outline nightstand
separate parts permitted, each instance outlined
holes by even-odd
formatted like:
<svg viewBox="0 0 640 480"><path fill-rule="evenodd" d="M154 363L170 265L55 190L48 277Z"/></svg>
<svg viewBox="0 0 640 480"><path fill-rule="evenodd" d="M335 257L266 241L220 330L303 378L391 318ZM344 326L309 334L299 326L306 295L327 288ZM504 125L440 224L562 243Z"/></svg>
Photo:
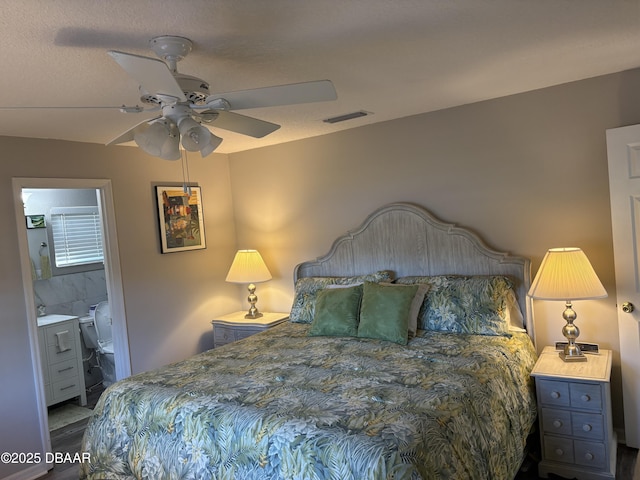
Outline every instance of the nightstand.
<svg viewBox="0 0 640 480"><path fill-rule="evenodd" d="M612 359L611 350L600 350L600 354L588 354L586 362L563 362L554 347L547 346L542 352L531 374L535 378L537 398L542 460L537 468L540 477L547 478L550 472L567 478L590 479L615 479L616 463L616 437L612 429L610 382Z"/></svg>
<svg viewBox="0 0 640 480"><path fill-rule="evenodd" d="M212 320L214 343L214 348L245 338L273 327L287 320L289 315L288 313L268 312L263 312L263 316L255 319L245 319L246 311L242 311L222 316L216 319Z"/></svg>

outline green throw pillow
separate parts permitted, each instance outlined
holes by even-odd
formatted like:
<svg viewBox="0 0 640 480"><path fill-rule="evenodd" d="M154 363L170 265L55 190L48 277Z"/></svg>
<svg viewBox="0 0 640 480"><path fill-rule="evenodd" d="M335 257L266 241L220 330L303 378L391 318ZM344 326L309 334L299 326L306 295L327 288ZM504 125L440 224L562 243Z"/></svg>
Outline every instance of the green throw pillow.
<svg viewBox="0 0 640 480"><path fill-rule="evenodd" d="M314 318L308 336L356 336L358 332L358 327L360 304L363 288L361 284L357 286L344 288L326 288L318 292L316 299L315 312Z"/></svg>
<svg viewBox="0 0 640 480"><path fill-rule="evenodd" d="M416 288L406 288L406 286L390 285L382 285L365 281L363 289L363 293L357 337L372 338L386 340L400 344L406 345L408 341L408 333L409 317L412 303L418 289L418 285L412 285Z"/></svg>
<svg viewBox="0 0 640 480"><path fill-rule="evenodd" d="M389 282L393 280L393 273L389 271L379 271L371 274L341 277L307 277L299 278L296 282L294 299L289 318L292 323L312 323L315 312L316 297L318 292L330 285L346 285L351 286L357 284L361 284L365 281L378 282Z"/></svg>

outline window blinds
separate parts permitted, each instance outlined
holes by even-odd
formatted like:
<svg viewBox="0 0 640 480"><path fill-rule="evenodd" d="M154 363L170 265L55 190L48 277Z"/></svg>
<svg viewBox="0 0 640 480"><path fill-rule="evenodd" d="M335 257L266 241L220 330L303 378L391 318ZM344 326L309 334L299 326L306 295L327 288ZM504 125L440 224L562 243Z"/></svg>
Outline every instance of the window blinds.
<svg viewBox="0 0 640 480"><path fill-rule="evenodd" d="M56 267L63 267L103 262L104 256L103 251L100 215L97 207L90 206L86 207L60 207L52 208L50 212L50 219L53 237L55 261Z"/></svg>

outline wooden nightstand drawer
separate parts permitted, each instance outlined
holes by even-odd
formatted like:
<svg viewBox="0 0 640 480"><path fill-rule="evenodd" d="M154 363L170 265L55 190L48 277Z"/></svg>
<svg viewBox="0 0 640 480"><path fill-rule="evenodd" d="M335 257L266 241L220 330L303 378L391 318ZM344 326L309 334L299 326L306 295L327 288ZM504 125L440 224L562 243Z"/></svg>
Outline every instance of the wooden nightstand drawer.
<svg viewBox="0 0 640 480"><path fill-rule="evenodd" d="M585 410L600 411L602 408L602 399L601 388L599 384L572 383L549 380L539 380L536 387L540 389L540 399L543 404L551 406L570 406L574 408Z"/></svg>
<svg viewBox="0 0 640 480"><path fill-rule="evenodd" d="M542 416L542 420L543 431L546 433L561 434L570 435L572 431L571 413L569 411L549 408L541 408Z"/></svg>
<svg viewBox="0 0 640 480"><path fill-rule="evenodd" d="M573 436L593 440L604 440L604 428L602 415L594 414L574 413L572 415L572 432Z"/></svg>
<svg viewBox="0 0 640 480"><path fill-rule="evenodd" d="M594 441L601 441L604 437L604 432L603 417L598 414L572 412L568 410L545 408L541 408L541 422L544 433L549 433L557 435L565 435L577 437Z"/></svg>
<svg viewBox="0 0 640 480"><path fill-rule="evenodd" d="M538 380L536 386L538 390L540 400L543 405L558 406L569 406L571 402L569 394L569 384L565 382L546 380Z"/></svg>
<svg viewBox="0 0 640 480"><path fill-rule="evenodd" d="M235 339L236 341L245 338L265 330L264 328L237 328L235 332Z"/></svg>
<svg viewBox="0 0 640 480"><path fill-rule="evenodd" d="M237 340L235 334L234 327L229 327L222 325L216 325L215 330L215 343L218 345L222 345L233 342Z"/></svg>
<svg viewBox="0 0 640 480"><path fill-rule="evenodd" d="M575 463L577 464L600 469L607 467L606 458L606 452L604 444L591 442L580 441L576 440L574 443L574 449Z"/></svg>
<svg viewBox="0 0 640 480"><path fill-rule="evenodd" d="M570 392L571 406L575 408L598 411L602 410L602 398L600 385L594 384L572 383L570 384Z"/></svg>
<svg viewBox="0 0 640 480"><path fill-rule="evenodd" d="M574 463L573 441L569 438L549 436L545 434L544 439L544 457L549 460L570 463Z"/></svg>

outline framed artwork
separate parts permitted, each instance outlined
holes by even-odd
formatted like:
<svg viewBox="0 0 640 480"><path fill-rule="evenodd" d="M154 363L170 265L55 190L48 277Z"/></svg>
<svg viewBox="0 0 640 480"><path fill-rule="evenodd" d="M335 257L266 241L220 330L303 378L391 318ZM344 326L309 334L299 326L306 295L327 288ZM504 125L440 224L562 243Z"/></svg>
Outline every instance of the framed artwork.
<svg viewBox="0 0 640 480"><path fill-rule="evenodd" d="M28 229L29 229L46 228L45 217L44 215L27 215L26 218L26 225Z"/></svg>
<svg viewBox="0 0 640 480"><path fill-rule="evenodd" d="M186 194L181 186L156 186L156 191L159 219L161 247L161 253L169 253L200 249L206 248L203 218L201 187L191 187L191 194Z"/></svg>

